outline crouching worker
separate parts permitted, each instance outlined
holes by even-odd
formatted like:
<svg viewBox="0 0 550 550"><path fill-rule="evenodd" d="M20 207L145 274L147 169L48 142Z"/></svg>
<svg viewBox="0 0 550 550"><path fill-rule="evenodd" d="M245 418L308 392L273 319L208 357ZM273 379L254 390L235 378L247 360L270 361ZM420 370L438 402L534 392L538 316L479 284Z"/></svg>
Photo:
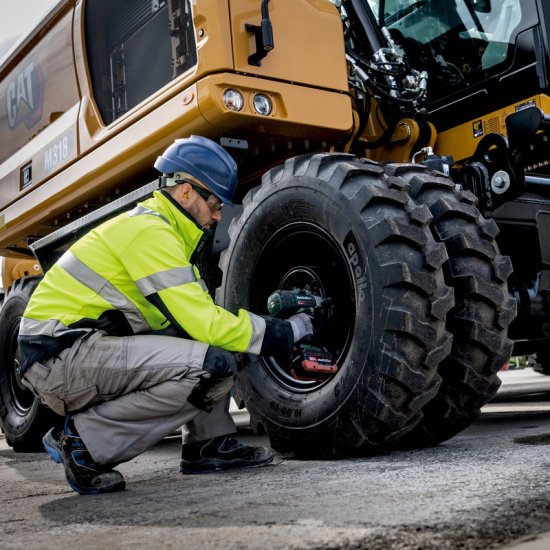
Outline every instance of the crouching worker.
<svg viewBox="0 0 550 550"><path fill-rule="evenodd" d="M229 396L236 374L236 362L232 353L274 354L290 350L294 342L313 332L310 320L304 313L285 320L259 316L241 309L236 316L213 303L193 261L204 235L220 220L223 203L231 203L237 183L236 163L222 147L206 138L194 136L173 143L154 164L163 175L160 188L149 200L93 229L72 246L46 274L30 300L20 326L19 343L23 381L49 407L66 418L65 425L48 431L42 442L54 461L63 464L68 484L80 494L104 493L125 489L124 477L113 467L138 455L186 423L189 432L182 448L181 473L195 473L268 464L274 456L269 448L246 446L229 436L237 430L229 412Z"/></svg>

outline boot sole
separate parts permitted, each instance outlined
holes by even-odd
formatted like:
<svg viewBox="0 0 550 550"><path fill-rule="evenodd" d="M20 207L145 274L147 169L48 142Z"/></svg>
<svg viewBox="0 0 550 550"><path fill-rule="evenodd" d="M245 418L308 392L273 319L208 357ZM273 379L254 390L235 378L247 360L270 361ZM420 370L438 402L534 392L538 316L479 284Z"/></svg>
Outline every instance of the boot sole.
<svg viewBox="0 0 550 550"><path fill-rule="evenodd" d="M260 461L242 460L235 460L231 461L225 460L207 459L200 461L188 461L182 460L180 463L180 473L185 474L206 474L220 471L244 468L251 468L265 466L271 464L273 460L273 456L272 456Z"/></svg>

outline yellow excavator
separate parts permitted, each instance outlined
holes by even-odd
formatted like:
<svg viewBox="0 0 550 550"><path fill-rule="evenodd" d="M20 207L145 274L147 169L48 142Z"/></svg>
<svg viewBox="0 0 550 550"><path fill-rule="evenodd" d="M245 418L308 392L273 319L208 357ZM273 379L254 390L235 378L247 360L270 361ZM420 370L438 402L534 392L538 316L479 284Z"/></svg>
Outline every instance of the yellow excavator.
<svg viewBox="0 0 550 550"><path fill-rule="evenodd" d="M302 289L331 304L320 337L336 368L298 373L288 357L242 357L236 399L249 410L253 429L266 431L274 448L314 457L364 455L388 448L433 445L450 438L475 420L499 387L498 371L511 356L550 350L550 157L548 144L550 121L550 5L542 0L122 0L59 0L45 18L6 55L0 66L0 251L3 257L4 298L0 312L0 418L7 441L18 452L38 449L42 434L58 419L26 390L19 377L17 347L19 321L29 297L41 276L81 234L150 194L159 185L153 161L174 139L199 134L217 141L233 155L239 165L238 205L227 209L199 263L216 302L233 311L240 307L264 314L272 291Z"/></svg>

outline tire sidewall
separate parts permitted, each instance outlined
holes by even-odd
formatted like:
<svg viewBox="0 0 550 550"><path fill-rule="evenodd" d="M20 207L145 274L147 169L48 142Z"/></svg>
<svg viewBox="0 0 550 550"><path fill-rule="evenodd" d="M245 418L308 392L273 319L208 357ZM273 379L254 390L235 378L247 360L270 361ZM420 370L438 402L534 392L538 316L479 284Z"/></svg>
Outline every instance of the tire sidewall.
<svg viewBox="0 0 550 550"><path fill-rule="evenodd" d="M381 336L373 330L372 313L382 309L382 290L373 288L371 273L367 259L372 252L369 247L371 241L357 210L343 198L340 192L311 177L294 177L293 184L282 187L264 186L257 191L253 201L259 205L248 215L245 209L244 221L237 236L232 242L231 259L242 265L252 265L252 272L238 277L239 270L230 264L224 279L225 306L232 311L249 308L249 277L254 270L254 263L268 239L276 232L293 224L312 224L331 234L348 267L348 276L353 283L355 308L355 321L345 360L336 375L321 386L301 393L282 387L265 368L260 357L249 355L239 376L238 392L245 400L250 412L273 426L288 428L295 426L302 430L325 422L340 411L345 406L355 410L360 404L353 401L354 388L359 384L368 384L367 364L377 359L374 355L379 347L372 344ZM254 235L254 239L247 239L248 235ZM255 311L262 315L266 311Z"/></svg>

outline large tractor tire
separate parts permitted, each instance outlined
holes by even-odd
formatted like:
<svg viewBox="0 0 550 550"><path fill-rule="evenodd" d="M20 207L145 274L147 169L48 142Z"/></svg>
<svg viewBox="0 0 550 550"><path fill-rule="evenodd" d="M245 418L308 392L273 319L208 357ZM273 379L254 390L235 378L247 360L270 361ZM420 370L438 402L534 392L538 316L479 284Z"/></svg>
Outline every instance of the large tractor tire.
<svg viewBox="0 0 550 550"><path fill-rule="evenodd" d="M431 217L427 208L411 202L404 179L388 175L381 165L340 153L298 156L264 175L261 185L245 197L242 215L229 227L230 245L221 258L223 281L217 295L218 302L235 312L241 307L265 315L268 295L278 288L304 288L321 297L332 298L332 318L319 336L337 361L338 372L322 379L299 379L293 374L286 357L244 356L236 396L247 404L253 427L265 429L275 449L304 456L333 457L369 454L397 442L421 420L423 407L436 396L440 383L437 367L450 351L451 339L445 327L445 318L453 303L452 290L445 285L441 267L447 257L443 245L435 243L429 228Z"/></svg>
<svg viewBox="0 0 550 550"><path fill-rule="evenodd" d="M8 444L17 452L34 452L43 450L41 442L43 436L60 418L41 404L27 388L22 384L18 369L19 363L17 349L17 340L21 318L31 295L39 281L40 277L30 277L16 281L6 294L0 313L0 422Z"/></svg>
<svg viewBox="0 0 550 550"><path fill-rule="evenodd" d="M428 172L423 166L394 164L386 167L387 172L410 183L410 195L417 204L428 206L433 216L431 227L435 240L445 245L449 260L443 265L446 284L454 288L455 304L447 316L447 329L454 335L451 353L441 364L438 371L443 381L436 397L423 408L423 420L407 438L412 446L433 445L448 439L472 423L480 414L480 408L493 397L500 385L498 371L508 360L512 351L512 343L507 336L507 330L516 313L516 302L510 297L506 281L512 271L510 259L500 254L496 239L498 228L494 220L485 219L476 207L477 199L472 193L459 189L449 178Z"/></svg>

